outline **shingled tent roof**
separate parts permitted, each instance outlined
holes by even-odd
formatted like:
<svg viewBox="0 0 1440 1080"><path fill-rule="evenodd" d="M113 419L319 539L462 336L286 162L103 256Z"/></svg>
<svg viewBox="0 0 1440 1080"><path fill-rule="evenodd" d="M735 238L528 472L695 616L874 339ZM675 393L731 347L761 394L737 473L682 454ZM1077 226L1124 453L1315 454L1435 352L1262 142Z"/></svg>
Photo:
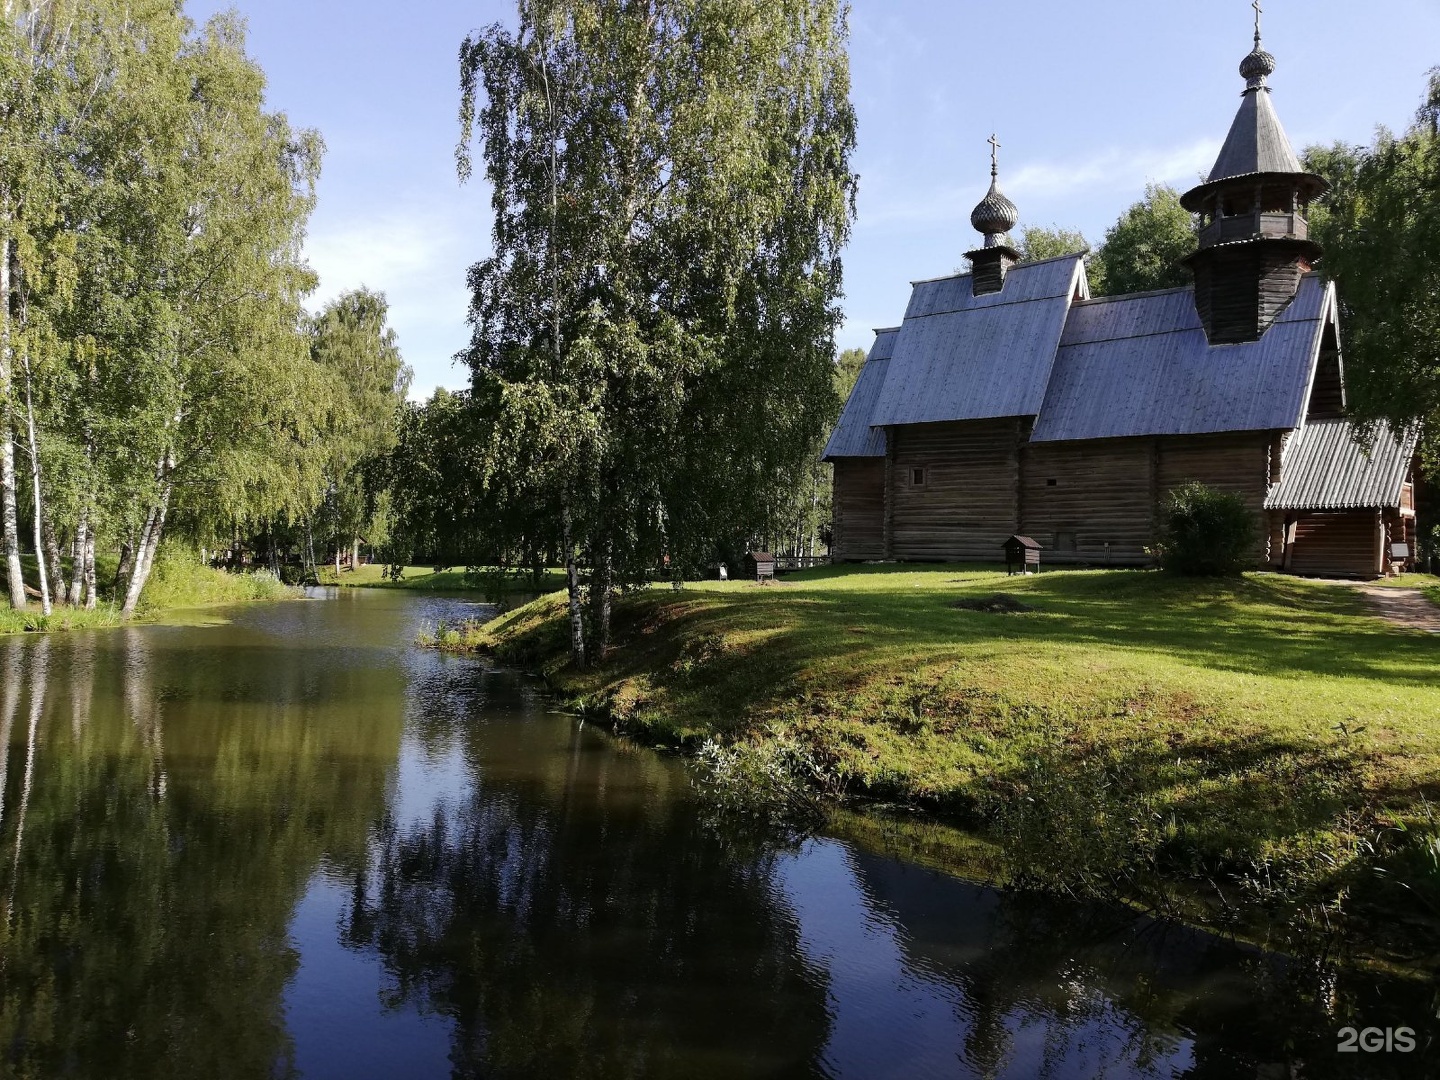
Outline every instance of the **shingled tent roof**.
<svg viewBox="0 0 1440 1080"><path fill-rule="evenodd" d="M1295 153L1272 104L1270 91L1264 87L1246 93L1218 157L1208 177L1208 182L1258 173L1301 173L1305 171Z"/></svg>
<svg viewBox="0 0 1440 1080"><path fill-rule="evenodd" d="M971 274L915 283L904 321L895 340L889 369L869 423L874 426L1026 416L1039 412L1072 297L1085 290L1082 253L1017 265L1008 271L1002 292L974 296Z"/></svg>
<svg viewBox="0 0 1440 1080"><path fill-rule="evenodd" d="M883 430L870 427L870 418L885 381L898 328L876 330L876 339L841 415L840 419L828 442L823 455L826 460L847 457L884 457L885 443Z"/></svg>
<svg viewBox="0 0 1440 1080"><path fill-rule="evenodd" d="M1312 421L1293 435L1283 458L1281 479L1266 498L1266 509L1306 511L1334 511L1399 507L1404 484L1415 452L1415 436L1397 437L1387 425L1378 425L1368 450L1359 440L1354 426L1343 418Z"/></svg>
<svg viewBox="0 0 1440 1080"><path fill-rule="evenodd" d="M1334 305L1333 288L1312 273L1303 277L1296 297L1258 341L1211 346L1195 310L1192 287L1100 299L1073 305L1031 441L1040 442L1150 435L1184 435L1228 431L1292 429L1300 424L1324 325Z"/></svg>

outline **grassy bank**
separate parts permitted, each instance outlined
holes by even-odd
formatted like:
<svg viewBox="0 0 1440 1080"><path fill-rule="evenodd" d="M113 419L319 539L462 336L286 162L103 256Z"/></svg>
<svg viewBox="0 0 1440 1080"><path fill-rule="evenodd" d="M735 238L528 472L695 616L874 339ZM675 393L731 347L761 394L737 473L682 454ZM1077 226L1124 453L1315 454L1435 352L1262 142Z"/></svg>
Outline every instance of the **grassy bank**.
<svg viewBox="0 0 1440 1080"><path fill-rule="evenodd" d="M179 547L166 547L160 552L137 611L137 621L161 621L169 611L263 600L284 599L298 594L265 571L236 575L201 564L196 554ZM19 611L0 605L0 633L52 632L120 625L119 602L109 593L118 560L114 555L101 554L97 556L97 578L101 585L101 603L94 611L54 604L51 616L44 616L38 600L32 600L27 610ZM38 586L38 572L32 556L22 560L27 585Z"/></svg>
<svg viewBox="0 0 1440 1080"><path fill-rule="evenodd" d="M868 567L810 572L769 587L715 583L632 595L616 611L616 648L603 664L583 673L568 668L561 598L549 596L451 641L542 671L559 691L644 741L698 748L758 789L803 781L837 795L911 805L978 827L1003 846L1008 877L1078 892L1162 898L1180 883L1192 898L1203 893L1212 918L1338 923L1381 906L1404 919L1371 929L1409 939L1440 915L1440 836L1431 809L1440 803L1440 642L1369 616L1362 597L1346 586L1262 574L1231 582L1193 582L1140 571L1056 572L1025 578L960 567ZM1033 611L984 610L999 590Z"/></svg>
<svg viewBox="0 0 1440 1080"><path fill-rule="evenodd" d="M377 588L435 592L535 593L552 591L565 586L563 571L552 569L543 570L537 587L534 577L527 572L501 571L491 568L472 569L464 567L437 568L416 566L403 567L399 578L385 577L386 567L379 565L364 565L353 570L345 568L337 575L332 565L319 568L321 584L343 587Z"/></svg>

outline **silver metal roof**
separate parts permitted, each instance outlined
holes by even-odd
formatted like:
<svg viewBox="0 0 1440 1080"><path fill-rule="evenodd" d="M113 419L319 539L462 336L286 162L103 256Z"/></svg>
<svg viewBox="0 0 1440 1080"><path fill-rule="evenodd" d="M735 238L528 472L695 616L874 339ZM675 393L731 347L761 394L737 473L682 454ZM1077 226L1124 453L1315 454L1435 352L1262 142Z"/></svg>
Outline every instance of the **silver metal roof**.
<svg viewBox="0 0 1440 1080"><path fill-rule="evenodd" d="M1265 502L1266 509L1326 511L1399 507L1403 485L1416 449L1414 436L1396 437L1387 425L1378 425L1369 452L1358 440L1354 424L1342 419L1312 421L1292 436L1283 459L1281 482L1273 487Z"/></svg>
<svg viewBox="0 0 1440 1080"><path fill-rule="evenodd" d="M1257 173L1301 173L1305 172L1294 151L1270 99L1270 91L1262 86L1247 90L1215 164L1208 177L1208 182Z"/></svg>
<svg viewBox="0 0 1440 1080"><path fill-rule="evenodd" d="M1083 302L1072 306L1031 440L1039 442L1131 436L1195 434L1226 431L1291 429L1299 426L1323 325L1333 305L1333 289L1314 275L1305 276L1294 300L1257 342L1210 346L1195 310L1192 287Z"/></svg>
<svg viewBox="0 0 1440 1080"><path fill-rule="evenodd" d="M870 426L870 417L887 375L891 354L898 330L876 330L876 339L841 415L839 421L826 446L823 457L827 460L839 457L883 457L885 453L884 431Z"/></svg>
<svg viewBox="0 0 1440 1080"><path fill-rule="evenodd" d="M874 426L1034 415L1040 408L1072 298L1084 273L1081 253L1010 268L1002 292L975 297L970 274L915 283L906 317L895 339L890 369L868 423Z"/></svg>

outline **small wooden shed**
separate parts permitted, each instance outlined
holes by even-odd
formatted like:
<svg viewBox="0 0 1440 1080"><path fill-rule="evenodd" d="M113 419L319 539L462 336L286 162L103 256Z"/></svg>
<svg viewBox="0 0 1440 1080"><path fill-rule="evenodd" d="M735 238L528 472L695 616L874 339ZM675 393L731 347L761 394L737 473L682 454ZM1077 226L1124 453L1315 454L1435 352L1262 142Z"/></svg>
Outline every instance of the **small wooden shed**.
<svg viewBox="0 0 1440 1080"><path fill-rule="evenodd" d="M1039 571L1041 546L1032 538L1016 534L1005 540L1004 547L1008 573L1012 575L1016 573L1028 574Z"/></svg>
<svg viewBox="0 0 1440 1080"><path fill-rule="evenodd" d="M747 574L760 581L773 579L775 574L775 558L773 554L766 552L749 552L745 557L745 563Z"/></svg>

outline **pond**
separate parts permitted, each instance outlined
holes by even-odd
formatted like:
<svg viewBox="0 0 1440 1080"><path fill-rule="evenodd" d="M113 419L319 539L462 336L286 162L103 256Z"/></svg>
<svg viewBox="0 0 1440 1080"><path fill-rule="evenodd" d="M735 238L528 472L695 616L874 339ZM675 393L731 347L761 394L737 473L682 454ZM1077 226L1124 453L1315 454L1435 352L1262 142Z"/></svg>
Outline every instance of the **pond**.
<svg viewBox="0 0 1440 1080"><path fill-rule="evenodd" d="M22 1077L1003 1077L1411 1077L1439 1075L1435 989L1415 980L1333 971L1110 910L994 891L824 835L801 839L724 816L702 797L685 763L617 739L556 710L533 678L411 646L422 625L484 610L461 599L354 590L231 611L227 622L0 640L0 1075Z"/></svg>

